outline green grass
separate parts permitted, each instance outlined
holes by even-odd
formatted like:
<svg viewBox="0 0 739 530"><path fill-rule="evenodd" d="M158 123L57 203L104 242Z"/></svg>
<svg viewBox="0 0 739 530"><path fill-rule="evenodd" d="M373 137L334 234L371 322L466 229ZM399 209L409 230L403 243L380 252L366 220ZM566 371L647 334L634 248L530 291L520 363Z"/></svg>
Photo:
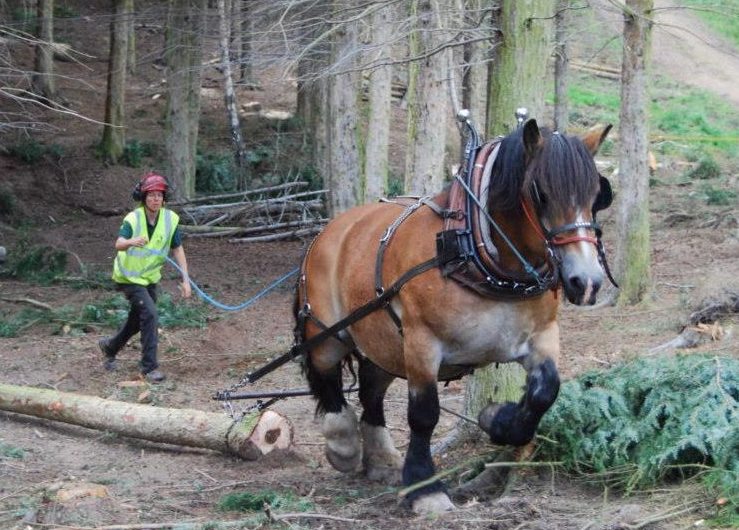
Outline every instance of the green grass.
<svg viewBox="0 0 739 530"><path fill-rule="evenodd" d="M683 0L681 3L686 6L694 9L694 13L718 33L732 42L735 46L739 47L739 0Z"/></svg>
<svg viewBox="0 0 739 530"><path fill-rule="evenodd" d="M677 154L698 160L709 154L727 160L739 156L739 117L731 105L716 95L658 77L650 91L651 101L649 109L650 135L654 141L652 147L655 151L665 154ZM618 124L620 107L620 87L618 81L594 77L576 72L572 77L568 93L570 101L570 119L573 130L589 128L597 123L609 123Z"/></svg>
<svg viewBox="0 0 739 530"><path fill-rule="evenodd" d="M249 512L261 512L266 504L273 509L305 512L315 509L313 503L309 500L303 497L299 497L290 492L280 492L273 490L263 490L256 492L238 492L227 494L220 499L217 505L218 509L224 511Z"/></svg>
<svg viewBox="0 0 739 530"><path fill-rule="evenodd" d="M25 457L25 452L23 449L7 444L3 442L0 442L0 459L6 458L7 459L13 459L20 460Z"/></svg>
<svg viewBox="0 0 739 530"><path fill-rule="evenodd" d="M0 313L0 338L15 337L36 324L50 322L55 326L55 333L82 335L91 327L118 328L127 318L129 305L124 296L117 293L112 296L79 306L68 305L48 311L37 309L25 308L14 314ZM209 318L208 306L201 302L192 302L184 303L174 300L168 292L159 295L157 303L159 325L163 328L190 327L204 328Z"/></svg>

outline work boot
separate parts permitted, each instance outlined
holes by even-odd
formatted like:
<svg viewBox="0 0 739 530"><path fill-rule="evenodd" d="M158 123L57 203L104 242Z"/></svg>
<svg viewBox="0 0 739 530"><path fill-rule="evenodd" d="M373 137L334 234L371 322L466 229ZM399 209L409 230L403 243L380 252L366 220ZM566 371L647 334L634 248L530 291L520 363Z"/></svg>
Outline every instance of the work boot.
<svg viewBox="0 0 739 530"><path fill-rule="evenodd" d="M115 356L115 353L113 353L111 348L109 339L105 338L101 338L98 342L99 349L103 353L104 357L103 365L106 371L115 371L117 367Z"/></svg>
<svg viewBox="0 0 739 530"><path fill-rule="evenodd" d="M159 383L165 380L166 376L162 372L157 369L155 369L143 375L146 380L151 383Z"/></svg>

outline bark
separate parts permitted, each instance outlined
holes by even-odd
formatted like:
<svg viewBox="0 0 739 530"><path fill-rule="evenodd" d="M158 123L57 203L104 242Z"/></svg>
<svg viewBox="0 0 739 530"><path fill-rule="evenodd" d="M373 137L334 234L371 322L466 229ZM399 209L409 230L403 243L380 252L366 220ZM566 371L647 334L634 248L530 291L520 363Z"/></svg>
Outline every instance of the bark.
<svg viewBox="0 0 739 530"><path fill-rule="evenodd" d="M291 446L293 435L292 427L287 419L275 412L268 410L249 414L237 423L222 414L217 414L191 409L173 409L109 400L97 397L30 387L0 384L0 409L8 411L116 433L125 436L157 442L209 449L235 455L247 460L256 460L275 449L285 449Z"/></svg>
<svg viewBox="0 0 739 530"><path fill-rule="evenodd" d="M102 153L104 158L115 164L119 161L124 152L125 146L125 97L129 27L132 14L129 10L131 6L130 0L113 0L113 17L110 24L110 47L105 114L105 122L101 146Z"/></svg>
<svg viewBox="0 0 739 530"><path fill-rule="evenodd" d="M355 55L358 44L358 21L345 21L337 32L333 47L332 60L337 72L329 79L329 119L328 123L329 141L329 212L332 217L362 202L362 178L359 160L358 135L358 109L360 86L360 77L356 67ZM341 2L337 0L334 6L337 13L347 8L348 2Z"/></svg>
<svg viewBox="0 0 739 530"><path fill-rule="evenodd" d="M555 82L554 105L554 126L556 130L564 132L567 130L569 113L568 106L568 97L567 93L568 85L568 71L569 67L568 44L568 32L570 0L558 0L557 11L555 18L555 67L554 72Z"/></svg>
<svg viewBox="0 0 739 530"><path fill-rule="evenodd" d="M36 47L35 62L35 70L33 78L34 89L37 94L49 100L54 100L56 95L53 64L53 0L38 0L37 11L37 35L38 43Z"/></svg>
<svg viewBox="0 0 739 530"><path fill-rule="evenodd" d="M311 154L312 163L323 180L326 187L330 186L329 147L330 141L328 129L328 99L329 87L327 78L321 72L328 67L328 59L330 55L330 44L327 39L317 40L328 28L327 20L330 19L330 2L323 2L311 6L304 14L303 18L311 21L306 30L299 37L303 49L297 67L297 107L296 114L304 123L305 141Z"/></svg>
<svg viewBox="0 0 739 530"><path fill-rule="evenodd" d="M366 137L365 162L365 172L366 179L365 202L373 202L386 195L389 175L389 133L391 125L391 97L392 66L377 66L370 72L369 83L369 122ZM392 60L391 51L388 44L391 40L394 16L398 11L392 6L387 6L374 13L371 28L371 40L373 52L367 59L371 65Z"/></svg>
<svg viewBox="0 0 739 530"><path fill-rule="evenodd" d="M196 154L200 108L200 94L202 62L202 45L205 10L205 0L170 0L165 49L165 59L167 66L167 81L169 93L167 98L165 147L167 155L169 176L173 185L174 193L172 199L181 199L193 197L195 193Z"/></svg>
<svg viewBox="0 0 739 530"><path fill-rule="evenodd" d="M621 92L619 175L619 198L617 214L617 237L615 271L620 285L619 304L634 304L643 299L651 283L650 260L649 189L647 108L649 100L647 82L652 23L650 19L654 0L626 0L624 12L624 39Z"/></svg>
<svg viewBox="0 0 739 530"><path fill-rule="evenodd" d="M429 0L418 0L413 2L413 8L418 10L411 15L415 20L415 27L410 38L411 56L423 57L409 68L408 129L408 154L406 159L405 192L411 194L425 195L436 192L442 188L445 177L445 165L447 130L447 124L451 111L448 79L451 75L451 64L446 52L432 52L444 39L442 14L448 12L449 7L446 2L436 11Z"/></svg>
<svg viewBox="0 0 739 530"><path fill-rule="evenodd" d="M257 86L257 82L253 73L252 64L253 60L252 55L253 22L250 9L251 0L241 0L242 5L240 14L241 20L241 35L239 56L240 56L239 64L240 78L242 82L252 86ZM238 4L239 0L234 0L234 4Z"/></svg>
<svg viewBox="0 0 739 530"><path fill-rule="evenodd" d="M547 73L547 60L551 53L551 42L553 7L554 0L532 0L525 2L510 0L501 0L499 8L493 11L493 26L496 30L494 52L488 104L486 136L506 134L516 127L515 109L522 106L529 110L529 117L541 119L544 109L544 101L543 92L546 85Z"/></svg>
<svg viewBox="0 0 739 530"><path fill-rule="evenodd" d="M218 0L220 46L221 48L221 64L224 80L224 101L230 130L236 168L242 168L245 160L245 147L238 114L238 106L235 93L232 74L230 52L230 31L231 9L227 9L226 0ZM244 172L240 170L238 188L243 190L247 187L244 178Z"/></svg>
<svg viewBox="0 0 739 530"><path fill-rule="evenodd" d="M463 107L469 110L473 124L480 130L486 122L486 107L488 71L488 53L485 42L471 42L464 45L464 64L462 88L463 92ZM465 5L469 17L465 22L465 27L469 27L470 38L473 39L491 31L490 24L488 17L481 17L488 0L466 0ZM462 138L462 149L466 139Z"/></svg>
<svg viewBox="0 0 739 530"><path fill-rule="evenodd" d="M126 12L130 14L128 18L128 39L127 62L126 60L128 74L135 75L137 66L136 46L135 25L135 5L134 0L126 0Z"/></svg>

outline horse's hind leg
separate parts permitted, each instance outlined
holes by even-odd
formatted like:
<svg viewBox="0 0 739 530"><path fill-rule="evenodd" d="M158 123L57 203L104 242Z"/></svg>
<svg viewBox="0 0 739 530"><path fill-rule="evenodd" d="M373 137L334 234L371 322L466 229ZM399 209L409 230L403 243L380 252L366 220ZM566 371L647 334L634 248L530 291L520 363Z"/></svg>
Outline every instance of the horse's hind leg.
<svg viewBox="0 0 739 530"><path fill-rule="evenodd" d="M343 395L342 385L341 362L349 350L332 339L308 353L306 365L306 374L312 394L317 400L317 412L324 415L322 430L326 441L325 451L328 460L335 469L344 472L354 471L359 465L361 453L357 416Z"/></svg>
<svg viewBox="0 0 739 530"><path fill-rule="evenodd" d="M359 369L359 381L360 385L359 398L363 408L360 428L363 440L363 452L362 461L365 474L371 480L392 484L400 481L400 471L403 461L402 456L395 446L386 425L384 410L384 399L386 392L394 377L377 366L366 358L361 358Z"/></svg>

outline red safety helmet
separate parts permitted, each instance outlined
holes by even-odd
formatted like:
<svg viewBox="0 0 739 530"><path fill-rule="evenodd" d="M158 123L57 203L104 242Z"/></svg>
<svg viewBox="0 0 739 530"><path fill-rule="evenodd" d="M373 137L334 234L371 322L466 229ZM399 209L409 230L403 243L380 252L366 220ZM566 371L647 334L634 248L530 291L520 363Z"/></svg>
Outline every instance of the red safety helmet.
<svg viewBox="0 0 739 530"><path fill-rule="evenodd" d="M154 173L150 173L141 178L141 193L146 193L154 191L159 191L165 193L168 191L168 184L166 178L158 174Z"/></svg>

